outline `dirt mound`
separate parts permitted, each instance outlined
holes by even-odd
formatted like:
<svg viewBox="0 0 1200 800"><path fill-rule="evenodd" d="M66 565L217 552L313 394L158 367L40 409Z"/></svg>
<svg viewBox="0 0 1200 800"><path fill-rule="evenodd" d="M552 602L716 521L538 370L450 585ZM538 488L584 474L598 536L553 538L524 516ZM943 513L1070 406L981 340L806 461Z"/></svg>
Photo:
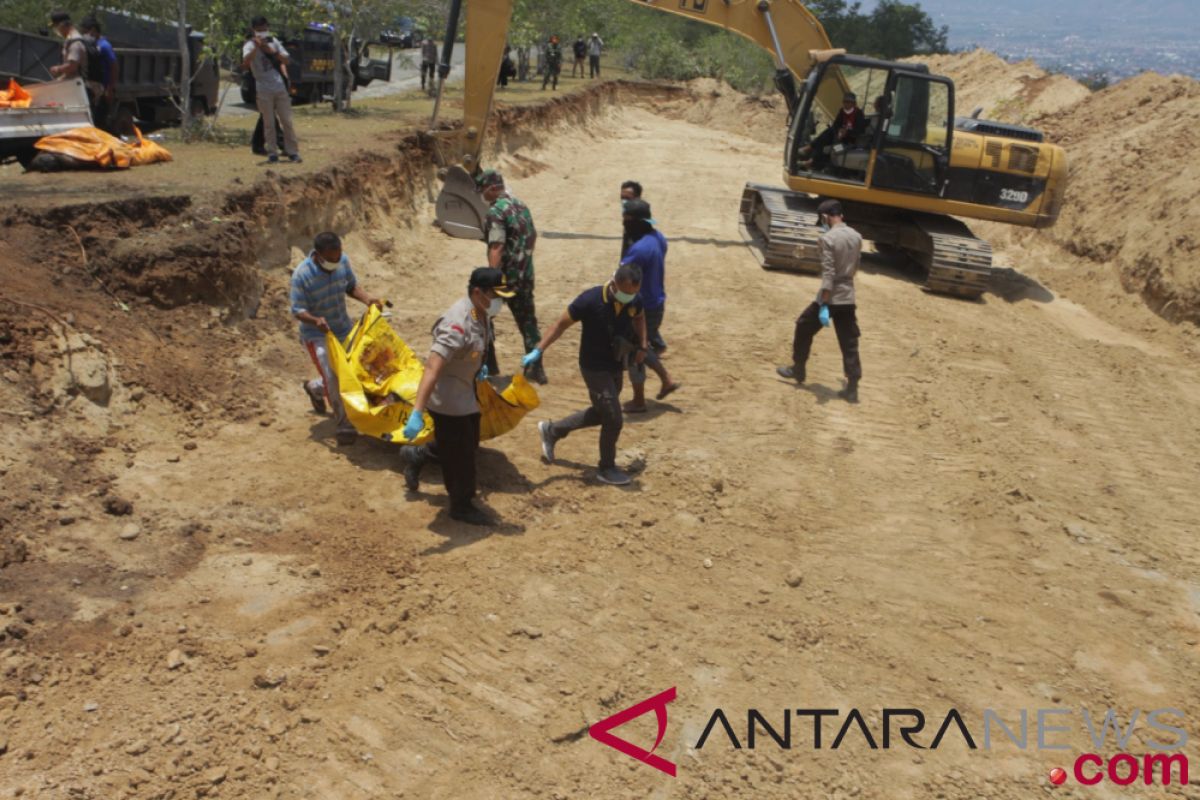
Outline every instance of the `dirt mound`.
<svg viewBox="0 0 1200 800"><path fill-rule="evenodd" d="M970 53L927 57L916 59L928 65L933 73L953 77L956 85L956 113L962 117L981 107L983 118L1015 123L1028 123L1044 115L1065 109L1086 98L1090 90L1065 75L1047 73L1029 59L1012 65L989 51L977 50Z"/></svg>
<svg viewBox="0 0 1200 800"><path fill-rule="evenodd" d="M681 91L672 91L658 108L660 114L694 124L746 136L765 143L781 145L786 134L787 110L784 100L777 94L761 96L748 96L737 91L724 82L709 78L701 78L686 83Z"/></svg>
<svg viewBox="0 0 1200 800"><path fill-rule="evenodd" d="M1200 238L1200 166L1194 158L1200 146L1200 82L1180 76L1166 77L1149 72L1092 95L1065 114L1045 117L1041 124L1072 156L1068 199L1058 225L1047 234L1072 252L1115 265L1125 289L1140 294L1150 306L1168 319L1200 323L1200 262L1196 259Z"/></svg>

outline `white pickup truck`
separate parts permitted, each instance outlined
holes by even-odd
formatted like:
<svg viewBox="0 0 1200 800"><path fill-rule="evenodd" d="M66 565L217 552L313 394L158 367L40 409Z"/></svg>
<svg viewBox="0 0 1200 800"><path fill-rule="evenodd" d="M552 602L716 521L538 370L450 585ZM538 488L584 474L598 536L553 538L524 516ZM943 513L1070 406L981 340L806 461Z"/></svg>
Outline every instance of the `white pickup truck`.
<svg viewBox="0 0 1200 800"><path fill-rule="evenodd" d="M93 124L88 98L83 80L75 79L37 84L22 85L23 89L31 95L31 102L29 108L0 108L0 163L14 158L26 166L36 154L34 143L44 136L61 133Z"/></svg>

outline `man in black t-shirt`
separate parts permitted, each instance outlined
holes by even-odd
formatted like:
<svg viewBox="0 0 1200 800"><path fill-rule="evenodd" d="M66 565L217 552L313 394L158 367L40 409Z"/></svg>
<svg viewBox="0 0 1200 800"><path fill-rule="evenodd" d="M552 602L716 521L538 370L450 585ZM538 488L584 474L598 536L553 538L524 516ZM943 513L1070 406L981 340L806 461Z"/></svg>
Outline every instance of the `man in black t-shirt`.
<svg viewBox="0 0 1200 800"><path fill-rule="evenodd" d="M523 364L527 366L541 359L544 351L575 323L582 323L578 363L591 400L591 406L556 422L544 421L539 423L543 454L548 462L554 462L554 448L557 441L582 428L600 426L600 459L597 477L601 482L613 485L625 485L631 482L630 476L615 465L616 447L623 423L620 399L624 370L631 356L636 364L642 364L648 351L647 329L639 294L642 279L641 270L636 264L622 265L607 284L588 289L576 298L535 349L526 355Z"/></svg>

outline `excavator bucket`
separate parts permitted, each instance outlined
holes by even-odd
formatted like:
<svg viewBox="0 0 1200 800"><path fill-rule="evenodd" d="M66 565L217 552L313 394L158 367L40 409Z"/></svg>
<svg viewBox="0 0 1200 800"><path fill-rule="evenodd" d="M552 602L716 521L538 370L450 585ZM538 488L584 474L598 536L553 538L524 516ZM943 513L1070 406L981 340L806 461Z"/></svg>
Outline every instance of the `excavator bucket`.
<svg viewBox="0 0 1200 800"><path fill-rule="evenodd" d="M455 165L448 168L441 191L436 201L436 221L445 233L457 238L484 240L487 214L489 209L478 192L474 178L463 167Z"/></svg>

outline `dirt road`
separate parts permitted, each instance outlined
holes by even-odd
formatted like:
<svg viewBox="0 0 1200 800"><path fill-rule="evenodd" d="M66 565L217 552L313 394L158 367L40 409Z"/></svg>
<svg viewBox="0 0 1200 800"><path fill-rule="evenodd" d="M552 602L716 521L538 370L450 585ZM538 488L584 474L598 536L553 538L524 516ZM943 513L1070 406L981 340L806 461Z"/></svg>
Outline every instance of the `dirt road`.
<svg viewBox="0 0 1200 800"><path fill-rule="evenodd" d="M298 383L310 370L285 313L286 269L270 269L260 318L212 333L214 370L247 381L241 422L199 410L183 423L170 406L147 397L105 422L76 402L82 431L103 430L127 447L101 447L92 466L134 513L106 515L65 467L59 483L15 484L22 469L84 457L55 449L46 422L4 426L6 486L50 521L37 535L39 557L3 571L6 622L24 597L37 616L27 639L0 653L13 692L0 696L0 786L38 797L517 798L1034 798L1047 789L1046 772L1089 750L1079 710L1183 708L1193 724L1200 692L1196 523L1200 400L1195 331L1167 325L1117 289L1090 288L1073 301L1052 294L1085 267L1042 240L1024 239L1000 258L1045 288L974 304L925 294L896 265L872 255L858 284L865 378L859 407L838 400L840 361L832 334L820 335L804 388L778 380L773 367L787 360L793 318L817 291L815 278L762 271L741 244L735 216L744 182L778 182L779 144L721 130L730 120L688 121L633 107L603 109L583 127L562 124L498 162L536 216L538 316L547 326L581 289L607 279L619 255L618 183L639 178L671 245L668 264L667 362L686 388L625 426L619 460L641 469L628 492L595 483L596 434L584 431L560 443L556 465L541 463L533 422L577 410L587 398L575 367L575 331L549 351L542 409L480 455L484 500L513 526L482 537L448 520L435 469L417 498L406 498L392 448L367 442L336 449L330 422L312 415ZM781 730L784 708L860 709L878 739L883 708L921 708L929 716L924 745L951 708L977 732L985 708L1012 722L1023 709L1069 709L1064 754L1003 745L971 750L953 733L936 749L871 749L856 727L835 750L833 721L814 750L811 718L793 719L793 749L779 750L759 728L757 748L734 749L720 730L694 749L715 707L724 709L743 743L749 707ZM482 247L438 236L424 204L416 221L402 216L348 236L348 251L364 285L397 301L393 325L422 351L433 319L459 295ZM673 686L678 692L658 754L679 765L674 780L587 737L586 725ZM1195 797L1194 790L1138 786L1056 790L1066 797ZM507 311L499 324L501 367L516 367L520 341ZM646 747L656 737L651 714L618 731ZM1144 731L1129 750L1146 752Z"/></svg>

